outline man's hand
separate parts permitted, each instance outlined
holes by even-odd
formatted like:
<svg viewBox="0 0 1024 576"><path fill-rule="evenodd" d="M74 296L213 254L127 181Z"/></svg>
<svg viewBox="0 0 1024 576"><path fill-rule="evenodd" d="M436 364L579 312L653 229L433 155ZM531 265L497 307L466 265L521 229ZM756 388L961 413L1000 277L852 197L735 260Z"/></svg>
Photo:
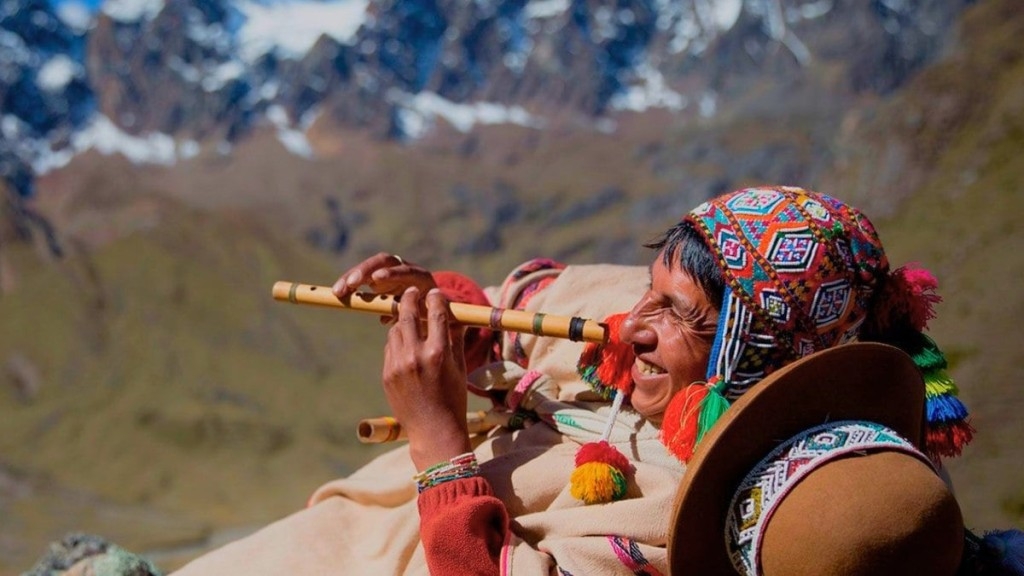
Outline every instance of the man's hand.
<svg viewBox="0 0 1024 576"><path fill-rule="evenodd" d="M385 347L383 377L385 395L395 417L407 432L413 464L420 470L469 451L470 446L466 421L467 403L464 351L464 330L451 322L448 301L440 291L432 288L426 295L426 322L423 321L420 289L411 286L402 294L397 321L389 330Z"/></svg>

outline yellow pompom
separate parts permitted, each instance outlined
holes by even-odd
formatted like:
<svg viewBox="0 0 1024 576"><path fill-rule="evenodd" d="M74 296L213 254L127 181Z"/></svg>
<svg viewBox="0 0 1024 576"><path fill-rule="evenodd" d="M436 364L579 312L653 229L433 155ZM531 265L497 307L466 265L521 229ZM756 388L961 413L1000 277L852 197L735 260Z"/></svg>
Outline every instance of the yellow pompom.
<svg viewBox="0 0 1024 576"><path fill-rule="evenodd" d="M570 491L572 496L589 504L610 502L621 498L625 495L627 486L626 478L620 470L603 462L588 462L580 465L573 472L570 479Z"/></svg>

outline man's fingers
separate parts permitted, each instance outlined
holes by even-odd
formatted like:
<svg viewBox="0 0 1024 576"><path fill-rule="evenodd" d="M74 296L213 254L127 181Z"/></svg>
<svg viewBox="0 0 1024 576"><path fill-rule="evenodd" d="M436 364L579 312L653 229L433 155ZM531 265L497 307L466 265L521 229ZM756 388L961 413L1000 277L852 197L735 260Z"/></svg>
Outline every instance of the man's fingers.
<svg viewBox="0 0 1024 576"><path fill-rule="evenodd" d="M336 297L341 298L355 292L362 285L370 281L374 271L385 267L405 264L402 260L387 252L380 252L366 259L338 278L332 287L332 291Z"/></svg>
<svg viewBox="0 0 1024 576"><path fill-rule="evenodd" d="M448 302L440 290L435 288L430 290L427 294L426 302L428 319L428 329L427 342L438 346L448 339L449 321L449 313Z"/></svg>
<svg viewBox="0 0 1024 576"><path fill-rule="evenodd" d="M407 342L418 340L422 340L422 330L420 318L420 291L415 287L409 287L403 294L399 304L398 327L402 331Z"/></svg>
<svg viewBox="0 0 1024 576"><path fill-rule="evenodd" d="M464 326L456 324L450 324L450 335L454 358L457 364L464 368L466 367L465 358L465 337L466 329Z"/></svg>

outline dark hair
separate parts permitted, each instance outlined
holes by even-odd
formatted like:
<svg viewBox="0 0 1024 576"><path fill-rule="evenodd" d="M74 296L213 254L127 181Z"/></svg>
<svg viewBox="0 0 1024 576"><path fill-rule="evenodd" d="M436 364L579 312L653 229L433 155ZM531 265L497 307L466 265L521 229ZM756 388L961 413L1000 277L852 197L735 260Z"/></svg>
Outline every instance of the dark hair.
<svg viewBox="0 0 1024 576"><path fill-rule="evenodd" d="M663 263L671 269L677 262L684 271L694 279L708 298L717 308L721 309L725 286L725 280L714 255L693 223L688 220L683 220L665 232L660 239L644 244L645 247L663 251Z"/></svg>

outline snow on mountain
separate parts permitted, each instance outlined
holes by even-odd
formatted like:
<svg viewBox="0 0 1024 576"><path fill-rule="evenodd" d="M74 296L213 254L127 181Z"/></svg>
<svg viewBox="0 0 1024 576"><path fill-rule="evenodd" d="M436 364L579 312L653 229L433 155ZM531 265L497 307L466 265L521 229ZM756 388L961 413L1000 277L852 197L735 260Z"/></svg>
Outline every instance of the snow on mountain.
<svg viewBox="0 0 1024 576"><path fill-rule="evenodd" d="M696 54L702 53L710 42L719 35L728 31L735 25L744 6L743 0L692 0L692 2L678 2L674 0L655 0L658 11L657 27L670 35L669 46L670 53L678 54L685 52Z"/></svg>
<svg viewBox="0 0 1024 576"><path fill-rule="evenodd" d="M64 166L75 156L93 149L103 155L122 155L133 163L142 164L173 165L177 160L189 158L196 154L197 145L194 141L186 140L179 143L166 134L150 133L143 136L133 136L123 131L107 117L97 114L87 125L73 135L70 144L55 151L44 141L35 142L36 152L33 167L37 174L44 174Z"/></svg>
<svg viewBox="0 0 1024 576"><path fill-rule="evenodd" d="M431 92L421 92L415 95L394 91L388 94L389 99L400 105L399 116L400 129L407 138L416 139L423 136L429 129L435 118L440 117L461 132L468 132L476 124L514 124L532 128L543 128L544 121L531 115L523 107L484 102L478 102L471 104L461 104L449 101Z"/></svg>
<svg viewBox="0 0 1024 576"><path fill-rule="evenodd" d="M238 1L235 5L245 19L237 33L238 53L244 61L253 62L265 54L272 52L282 58L301 59L323 34L330 37L340 44L351 44L358 30L365 20L369 0L339 0L327 2L291 0L265 4L248 1Z"/></svg>
<svg viewBox="0 0 1024 576"><path fill-rule="evenodd" d="M287 112L280 105L274 105L267 109L267 118L277 129L277 138L286 149L297 156L309 158L314 156L312 148L303 130L296 129L290 124ZM316 114L311 114L302 121L302 128L308 128Z"/></svg>
<svg viewBox="0 0 1024 576"><path fill-rule="evenodd" d="M532 0L524 7L524 13L527 18L532 19L538 19L551 18L565 13L570 7L570 0Z"/></svg>
<svg viewBox="0 0 1024 576"><path fill-rule="evenodd" d="M612 97L610 104L613 109L640 112L653 108L663 108L675 111L683 109L688 104L689 99L668 87L663 75L648 61L636 67L636 74L638 81Z"/></svg>
<svg viewBox="0 0 1024 576"><path fill-rule="evenodd" d="M58 54L46 61L39 69L36 77L36 81L39 87L47 92L56 93L61 91L77 76L81 75L82 71L81 67L65 54Z"/></svg>
<svg viewBox="0 0 1024 576"><path fill-rule="evenodd" d="M88 6L81 2L75 1L65 1L56 5L56 13L58 17L70 30L76 34L83 34L91 27L94 21L93 11Z"/></svg>
<svg viewBox="0 0 1024 576"><path fill-rule="evenodd" d="M101 7L101 11L114 20L123 23L130 23L146 19L151 19L157 15L164 7L164 0L106 0Z"/></svg>

